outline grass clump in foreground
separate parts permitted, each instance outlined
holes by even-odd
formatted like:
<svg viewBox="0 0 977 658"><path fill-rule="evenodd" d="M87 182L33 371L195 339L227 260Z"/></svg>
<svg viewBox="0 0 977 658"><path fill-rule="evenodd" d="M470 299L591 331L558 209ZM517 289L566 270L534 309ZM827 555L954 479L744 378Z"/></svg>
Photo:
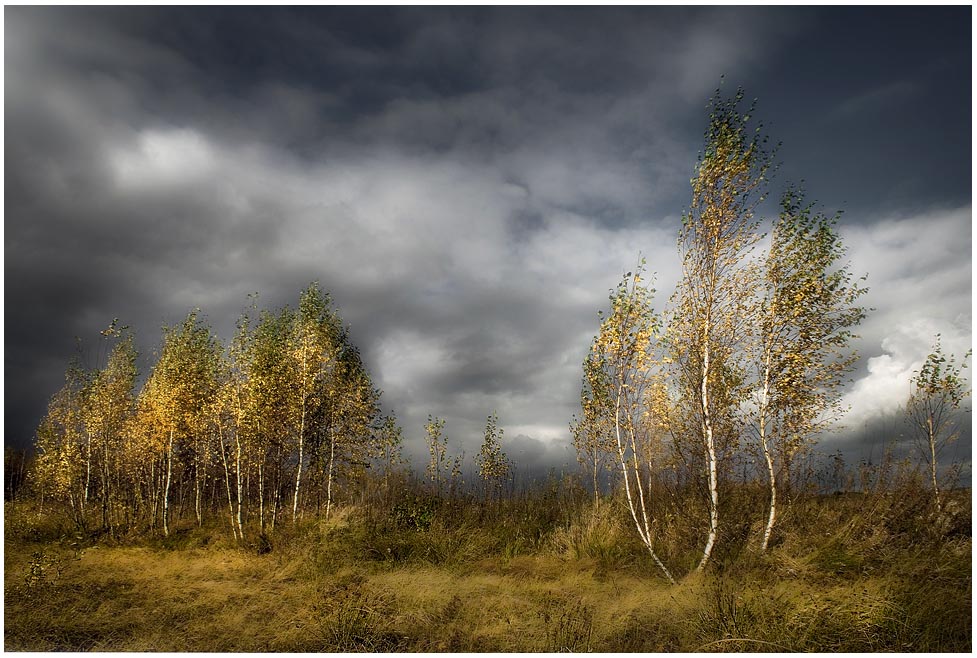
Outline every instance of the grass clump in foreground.
<svg viewBox="0 0 977 658"><path fill-rule="evenodd" d="M704 574L689 574L673 587L664 582L631 530L620 501L606 500L596 513L584 501L528 496L485 505L476 501L405 498L402 505L345 506L330 518L285 523L262 541L253 527L249 541L237 545L226 528L181 522L167 539L142 534L111 538L80 534L26 503L7 503L5 510L5 650L250 651L548 651L656 652L671 651L971 651L971 552L969 491L958 491L939 525L911 493L897 490L883 495L852 494L799 499L790 509L768 554L757 552L755 533L729 531L726 549ZM674 563L681 561L683 536L663 534L661 539Z"/></svg>

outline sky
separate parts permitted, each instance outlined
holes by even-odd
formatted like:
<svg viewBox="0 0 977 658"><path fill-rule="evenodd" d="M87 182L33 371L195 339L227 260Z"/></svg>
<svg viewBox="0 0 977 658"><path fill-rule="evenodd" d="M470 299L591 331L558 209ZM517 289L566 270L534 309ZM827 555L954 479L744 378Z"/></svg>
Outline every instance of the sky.
<svg viewBox="0 0 977 658"><path fill-rule="evenodd" d="M194 306L225 341L254 291L263 309L292 305L311 280L329 291L379 388L385 411L397 413L410 455L424 455L423 426L429 414L445 418L450 453L476 454L487 415L497 412L507 452L524 471L575 464L567 425L579 408L581 367L611 289L642 255L656 276L656 309L664 309L681 271L676 240L707 118L707 102L719 84L727 96L742 86L771 138L782 143L771 194L800 182L825 213L844 212L838 225L853 272L867 275L869 314L854 345L861 357L842 395L850 411L819 448L877 460L884 444L906 439L899 417L912 377L940 332L945 350L961 354L972 344L971 7L628 8L104 8L7 6L4 11L4 434L6 446L27 446L79 343L88 365L97 363L99 333L116 317L136 333L142 374L148 373L164 325L178 324ZM952 458L970 461L969 420Z"/></svg>

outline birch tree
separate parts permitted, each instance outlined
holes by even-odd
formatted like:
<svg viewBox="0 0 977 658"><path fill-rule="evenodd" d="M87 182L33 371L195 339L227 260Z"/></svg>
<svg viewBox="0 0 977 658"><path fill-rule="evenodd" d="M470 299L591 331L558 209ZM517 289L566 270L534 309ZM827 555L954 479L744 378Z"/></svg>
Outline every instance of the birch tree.
<svg viewBox="0 0 977 658"><path fill-rule="evenodd" d="M293 523L297 520L300 488L305 457L306 434L312 415L316 392L322 390L320 385L329 375L330 362L334 360L335 331L336 321L329 308L329 299L314 282L300 296L298 313L294 317L294 326L291 339L291 351L296 379L293 385L297 399L295 403L298 426L295 431L297 447L297 461L292 512ZM330 464L330 478L326 484L331 494L332 461Z"/></svg>
<svg viewBox="0 0 977 658"><path fill-rule="evenodd" d="M374 430L376 438L373 442L373 459L387 472L406 463L403 453L403 430L397 422L396 414L392 413L377 419Z"/></svg>
<svg viewBox="0 0 977 658"><path fill-rule="evenodd" d="M114 320L112 325L101 334L107 338L119 338L119 342L111 349L105 368L95 371L85 389L82 413L89 443L89 453L97 450L98 491L101 504L102 525L105 529L110 527L110 510L113 495L112 482L119 480L119 457L122 452L123 431L133 410L136 373L136 355L132 335L117 327ZM90 469L93 462L90 454L87 465L86 483L90 476Z"/></svg>
<svg viewBox="0 0 977 658"><path fill-rule="evenodd" d="M445 468L446 461L447 437L443 435L443 431L445 423L444 419L429 415L425 426L426 438L430 456L426 471L430 481L434 483L436 492L440 495L442 490L442 473Z"/></svg>
<svg viewBox="0 0 977 658"><path fill-rule="evenodd" d="M392 413L378 418L374 424L374 439L372 443L372 452L371 457L375 465L383 469L383 485L384 493L388 495L391 493L390 477L393 472L407 462L403 455L403 429L397 424L396 414Z"/></svg>
<svg viewBox="0 0 977 658"><path fill-rule="evenodd" d="M502 449L501 443L504 436L504 430L498 427L498 417L496 413L488 417L480 451L476 458L479 476L485 488L486 500L494 494L500 497L503 487L511 475L512 463Z"/></svg>
<svg viewBox="0 0 977 658"><path fill-rule="evenodd" d="M770 499L761 550L767 549L777 516L778 493L775 460L778 454L784 476L788 482L793 457L841 414L838 400L844 375L850 371L858 355L846 348L854 336L851 331L865 316L865 309L857 305L857 299L866 292L842 262L846 251L836 230L837 216L830 218L804 204L800 192L788 190L782 199L782 210L773 230L759 302L754 360L757 376L754 427L767 472Z"/></svg>
<svg viewBox="0 0 977 658"><path fill-rule="evenodd" d="M155 529L162 520L163 496L165 483L166 463L166 440L168 429L160 395L155 392L159 388L158 380L153 379L152 372L138 393L135 406L135 413L127 427L127 445L125 460L131 470L137 473L142 485L139 498L145 502L143 517L148 517L150 528Z"/></svg>
<svg viewBox="0 0 977 658"><path fill-rule="evenodd" d="M250 367L247 389L253 425L254 447L253 457L258 473L259 524L263 532L267 516L273 529L276 521L281 487L281 474L287 438L290 434L293 403L295 398L292 387L295 380L293 363L289 350L289 338L295 312L285 306L276 313L261 311L250 349ZM266 506L270 502L270 514L266 514ZM270 491L270 501L265 501Z"/></svg>
<svg viewBox="0 0 977 658"><path fill-rule="evenodd" d="M241 483L241 424L237 414L236 397L238 390L231 374L230 363L222 359L221 364L218 389L209 410L217 438L217 450L224 477L224 490L232 533L235 539L243 539L243 530L240 520L240 515L235 515L235 496L231 494L234 487L231 482ZM241 506L241 493L238 485L237 491L238 511ZM235 455L234 443L239 447ZM232 462L234 475L232 476Z"/></svg>
<svg viewBox="0 0 977 658"><path fill-rule="evenodd" d="M38 455L35 465L35 472L42 497L67 502L75 522L80 527L85 526L84 507L84 477L83 458L86 435L82 411L82 394L87 383L85 371L75 362L68 365L65 375L65 382L49 401L47 411L36 432L36 444Z"/></svg>
<svg viewBox="0 0 977 658"><path fill-rule="evenodd" d="M572 441L576 451L578 461L589 473L593 490L595 514L600 508L600 475L612 465L611 456L615 454L614 427L607 410L611 408L609 386L607 375L597 362L588 357L584 360L583 367L584 372L581 395L581 417L573 419L570 426Z"/></svg>
<svg viewBox="0 0 977 658"><path fill-rule="evenodd" d="M906 406L906 416L924 460L928 464L929 475L933 491L933 499L938 512L943 510L938 477L938 462L942 451L959 437L955 416L964 400L971 394L961 373L972 353L969 349L958 366L954 355L945 355L942 349L940 335L937 333L935 345L919 370L915 372L911 382L912 390Z"/></svg>
<svg viewBox="0 0 977 658"><path fill-rule="evenodd" d="M741 90L731 99L712 98L704 151L696 165L689 211L684 215L679 241L683 262L682 276L675 294L670 338L683 396L697 422L700 447L705 456L709 496L709 529L697 571L706 568L719 533L719 484L722 427L728 428L726 440L735 441L735 415L742 398L738 388L743 382L742 339L749 334L749 311L756 273L745 261L758 239L755 209L763 199L770 163L759 128L751 129L752 108L744 113L739 106L744 96Z"/></svg>
<svg viewBox="0 0 977 658"><path fill-rule="evenodd" d="M236 527L235 534L237 538L244 540L243 519L243 508L245 493L245 470L248 464L248 456L254 449L257 421L252 384L252 371L255 352L255 332L252 323L252 315L256 310L255 298L252 296L250 310L243 312L236 325L236 333L229 346L220 398L222 413L229 415L228 426L233 437L233 445L228 448L233 451L235 500L237 508L230 509L232 527ZM229 508L232 504L230 470L225 456L224 467ZM222 455L224 450L222 433L221 438Z"/></svg>
<svg viewBox="0 0 977 658"><path fill-rule="evenodd" d="M651 516L651 490L642 480L642 457L649 449L646 444L656 436L647 431L645 399L653 371L657 366L654 354L660 331L660 322L651 305L653 290L642 284L643 262L634 273L628 272L610 296L611 311L602 321L589 353L585 370L605 394L589 398L585 389L582 402L592 406L591 417L597 421L594 426L601 427L605 424L613 429L614 441L629 510L641 540L668 581L674 584L674 578L654 549L656 520Z"/></svg>
<svg viewBox="0 0 977 658"><path fill-rule="evenodd" d="M209 329L199 322L196 311L192 311L178 328L164 328L163 344L159 358L146 383L143 398L143 416L151 425L165 433L165 476L162 498L162 515L164 535L169 535L170 490L172 484L177 442L186 443L191 447L194 439L202 429L203 409L216 392L215 370L220 353L219 345ZM200 454L194 450L195 482L199 482ZM199 486L195 486L198 517L199 522Z"/></svg>
<svg viewBox="0 0 977 658"><path fill-rule="evenodd" d="M349 475L352 470L360 471L368 465L370 457L375 452L373 427L379 414L380 391L375 388L362 360L358 349L350 343L347 329L341 327L334 335L335 341L333 349L334 363L328 376L323 380L318 428L323 452L329 451L325 458L326 472L327 504L326 513L328 518L332 507L334 485L339 475Z"/></svg>

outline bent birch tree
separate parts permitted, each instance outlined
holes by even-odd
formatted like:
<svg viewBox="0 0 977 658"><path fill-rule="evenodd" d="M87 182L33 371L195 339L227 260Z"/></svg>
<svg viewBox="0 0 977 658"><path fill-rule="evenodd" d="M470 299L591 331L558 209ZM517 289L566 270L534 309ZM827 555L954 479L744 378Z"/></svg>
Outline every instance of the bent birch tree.
<svg viewBox="0 0 977 658"><path fill-rule="evenodd" d="M867 311L855 301L868 290L855 282L846 265L838 265L846 251L835 228L837 219L813 212L811 205L804 206L800 192L788 190L782 200L782 210L774 228L762 286L763 293L756 314L759 318L754 360L757 376L754 428L767 471L770 497L761 550L767 550L778 512L777 471L789 481L791 460L818 434L842 413L838 403L842 378L853 367L857 354L846 349L853 336L851 328L860 323ZM780 468L774 466L779 454Z"/></svg>
<svg viewBox="0 0 977 658"><path fill-rule="evenodd" d="M939 333L932 351L912 379L912 392L906 405L906 414L921 452L928 465L935 506L938 512L942 511L941 494L938 479L938 460L944 448L955 441L958 435L953 416L970 393L961 374L961 368L966 368L966 360L972 355L970 350L964 355L961 365L957 366L953 355L947 356L943 353Z"/></svg>
<svg viewBox="0 0 977 658"><path fill-rule="evenodd" d="M605 425L599 417L606 419L606 425L613 428L614 445L622 476L629 511L641 540L668 581L675 585L674 578L654 549L656 523L650 511L650 487L643 483L641 455L648 453L647 442L653 440L645 419L645 402L647 389L655 366L654 347L659 336L660 322L651 305L653 291L642 284L643 261L634 273L628 272L610 296L611 313L603 319L584 366L589 383L583 388L582 403L593 423L588 426L596 429ZM602 395L590 397L594 391L601 391Z"/></svg>
<svg viewBox="0 0 977 658"><path fill-rule="evenodd" d="M742 340L749 335L749 310L757 272L745 262L758 238L754 211L763 198L770 161L760 129L750 130L752 109L742 113L739 106L744 94L740 89L732 99L724 100L715 95L705 137L705 150L698 161L692 183L692 201L680 233L679 243L683 258L683 274L675 294L670 337L673 360L678 368L683 401L690 406L689 415L697 420L700 445L705 454L709 497L709 528L698 571L707 565L719 533L719 436L721 426L730 427L742 398L738 389L742 384ZM735 441L729 430L725 439Z"/></svg>

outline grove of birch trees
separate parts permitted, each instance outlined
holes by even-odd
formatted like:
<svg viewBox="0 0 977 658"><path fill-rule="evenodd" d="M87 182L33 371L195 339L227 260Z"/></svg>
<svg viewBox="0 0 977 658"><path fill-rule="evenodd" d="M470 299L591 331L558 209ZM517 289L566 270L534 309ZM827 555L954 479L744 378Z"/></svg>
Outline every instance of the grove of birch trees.
<svg viewBox="0 0 977 658"><path fill-rule="evenodd" d="M588 469L597 496L599 469L616 462L628 507L638 534L666 579L675 582L664 557L655 552L656 535L667 523L652 512L663 508L651 497L687 486L704 493L706 514L701 552L694 570L702 571L709 562L721 531L722 492L737 459L763 464L753 475L767 481L768 499L759 550L768 548L783 497L778 493L791 482L791 463L840 413L838 388L857 357L847 347L866 311L857 301L866 290L852 275L833 219L813 210L795 189L785 191L765 258L753 255L763 236L757 212L768 193L773 154L750 109L743 108L741 90L732 99L713 98L704 147L691 181L692 199L678 238L683 273L667 309L658 315L652 305L654 290L644 283L644 260L610 295L610 313L601 315L600 330L583 365L582 415L571 424L579 459Z"/></svg>
<svg viewBox="0 0 977 658"><path fill-rule="evenodd" d="M106 363L88 371L75 362L67 369L64 386L54 395L37 432L36 481L42 496L65 503L80 526L87 527L95 517L105 531L146 527L169 534L173 517L190 512L198 525L221 508L236 536L242 538L250 520L263 532L284 520L294 521L309 509L329 515L338 492L374 464L399 461L401 436L393 418L380 416L379 394L329 297L314 283L301 293L297 309L286 306L276 311L249 309L238 322L238 331L226 349L194 310L179 325L165 328L156 360L138 392L133 334L113 323L102 335L110 346Z"/></svg>

